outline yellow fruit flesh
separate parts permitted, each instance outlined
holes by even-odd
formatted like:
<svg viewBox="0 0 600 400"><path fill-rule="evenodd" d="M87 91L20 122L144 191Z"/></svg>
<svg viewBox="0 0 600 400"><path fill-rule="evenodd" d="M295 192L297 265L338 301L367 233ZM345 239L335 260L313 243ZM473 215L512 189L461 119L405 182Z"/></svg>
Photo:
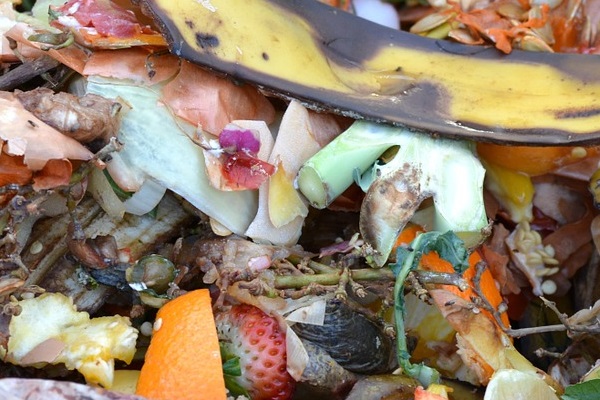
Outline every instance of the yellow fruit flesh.
<svg viewBox="0 0 600 400"><path fill-rule="evenodd" d="M82 373L88 383L99 384L108 389L113 384L114 360L119 359L129 363L133 358L136 348L137 330L131 326L129 319L121 316L90 318L88 312L78 312L70 298L58 293L46 293L39 297L18 301L22 313L12 317L9 326L10 336L6 353L6 361L17 365L41 367L47 364L63 364L69 369L77 369Z"/></svg>
<svg viewBox="0 0 600 400"><path fill-rule="evenodd" d="M438 127L442 133L457 133L461 136L485 137L485 133L527 130L527 138L518 141L551 143L542 138L547 135L566 143L580 134L598 134L600 123L600 77L596 76L595 59L586 56L576 59L554 54L547 57L515 52L507 57L482 49L459 55L467 47L454 51L441 41L436 47L430 39L396 35L392 30L377 31L381 36L390 38L375 41L366 31L364 41L355 28L345 36L343 27L324 28L314 21L310 21L303 16L316 17L319 12L334 17L336 12L311 4L289 5L277 0L257 0L239 3L223 0L212 0L208 2L160 0L147 1L170 34L174 51L184 57L236 75L253 71L255 80L265 85L275 81L284 81L315 90L303 92L316 98L327 98L341 108L350 97L367 115L370 104L376 117L419 127ZM395 111L408 113L409 119L401 122ZM515 135L507 134L501 138L515 141ZM374 31L381 28L365 25L365 30ZM346 42L356 42L355 49Z"/></svg>

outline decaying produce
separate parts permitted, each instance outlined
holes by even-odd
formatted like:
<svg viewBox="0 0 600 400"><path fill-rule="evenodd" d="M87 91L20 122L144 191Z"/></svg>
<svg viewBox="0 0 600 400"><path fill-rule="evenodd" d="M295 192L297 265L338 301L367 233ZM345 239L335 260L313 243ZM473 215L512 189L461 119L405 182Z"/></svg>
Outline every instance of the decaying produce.
<svg viewBox="0 0 600 400"><path fill-rule="evenodd" d="M255 1L242 6L225 1L211 1L210 5L169 2L165 0L139 1L154 16L165 35L174 54L242 80L249 81L283 96L297 98L355 118L361 116L380 121L392 122L427 131L481 140L535 144L591 142L597 133L597 58L562 54L543 55L539 53L514 51L506 56L491 48L462 46L452 42L426 39L399 31L377 26L317 2Z"/></svg>
<svg viewBox="0 0 600 400"><path fill-rule="evenodd" d="M434 1L427 6L382 4L389 29L360 18L367 1L330 2L340 9L311 0L200 1L40 0L28 14L8 3L0 3L3 24L0 58L7 72L0 77L0 183L0 257L0 381L0 391L11 391L17 376L25 391L89 391L94 398L135 398L122 393L138 393L154 399L244 396L254 399L332 398L507 399L527 392L527 398L583 398L597 389L599 294L592 283L598 278L598 171L600 156L597 56L552 52L596 53L593 28L575 30L575 21L599 21L594 7L565 1L530 4L508 0L458 4Z"/></svg>

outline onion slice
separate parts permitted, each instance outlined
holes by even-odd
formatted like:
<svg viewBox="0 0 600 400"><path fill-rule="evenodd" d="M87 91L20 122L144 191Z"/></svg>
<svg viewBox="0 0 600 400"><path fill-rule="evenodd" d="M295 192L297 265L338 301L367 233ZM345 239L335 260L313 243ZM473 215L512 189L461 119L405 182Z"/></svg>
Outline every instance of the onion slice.
<svg viewBox="0 0 600 400"><path fill-rule="evenodd" d="M126 211L132 214L140 216L152 211L158 204L163 197L167 189L152 179L146 179L139 190L124 202Z"/></svg>

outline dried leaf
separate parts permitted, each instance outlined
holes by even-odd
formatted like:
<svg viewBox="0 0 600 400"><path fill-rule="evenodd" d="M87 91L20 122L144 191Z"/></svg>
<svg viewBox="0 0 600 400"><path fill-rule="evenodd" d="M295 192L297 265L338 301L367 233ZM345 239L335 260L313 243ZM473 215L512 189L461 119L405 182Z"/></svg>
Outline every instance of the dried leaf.
<svg viewBox="0 0 600 400"><path fill-rule="evenodd" d="M253 87L246 85L240 86L225 78L219 77L187 61L183 61L179 72L176 77L163 88L161 99L177 115L194 125L198 125L205 131L217 136L227 124L235 120L261 120L269 124L273 122L275 117L275 110L269 101Z"/></svg>
<svg viewBox="0 0 600 400"><path fill-rule="evenodd" d="M72 173L72 163L68 160L64 160L52 159L47 162L41 170L35 173L33 186L34 190L40 190L53 188L69 184Z"/></svg>
<svg viewBox="0 0 600 400"><path fill-rule="evenodd" d="M134 83L151 85L160 83L172 78L179 70L179 60L176 56L168 54L158 55L153 54L149 49L135 47L130 49L97 51L93 52L86 63L82 73L87 76L95 75L109 78L126 79L132 80Z"/></svg>
<svg viewBox="0 0 600 400"><path fill-rule="evenodd" d="M32 177L32 172L23 162L23 156L11 156L3 152L0 152L0 186L4 186L10 184L25 185L29 183Z"/></svg>
<svg viewBox="0 0 600 400"><path fill-rule="evenodd" d="M62 133L82 143L88 143L95 140L100 140L106 144L111 137L115 137L119 126L117 114L121 107L119 103L113 100L90 94L79 97L69 93L63 92L56 93L49 88L37 88L28 92L15 91L15 95L27 111L32 113L41 120Z"/></svg>
<svg viewBox="0 0 600 400"><path fill-rule="evenodd" d="M23 51L39 55L47 54L68 67L81 74L85 65L88 55L80 46L69 46L59 49L50 49L46 51L40 51L43 44L30 41L28 38L40 33L34 28L24 23L18 23L6 32L5 36L14 40L22 47Z"/></svg>
<svg viewBox="0 0 600 400"><path fill-rule="evenodd" d="M25 110L13 93L5 92L0 92L0 138L6 142L4 150L8 155L24 156L24 163L33 171L40 170L46 165L47 161L53 159L88 160L92 158L93 154L77 141L66 136L49 126L29 112Z"/></svg>

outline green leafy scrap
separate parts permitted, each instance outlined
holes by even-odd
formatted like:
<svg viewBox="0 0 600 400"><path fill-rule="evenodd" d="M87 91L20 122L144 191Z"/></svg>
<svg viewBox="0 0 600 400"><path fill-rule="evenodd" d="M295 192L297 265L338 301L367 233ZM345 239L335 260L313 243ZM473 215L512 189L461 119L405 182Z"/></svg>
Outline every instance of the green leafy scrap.
<svg viewBox="0 0 600 400"><path fill-rule="evenodd" d="M444 233L433 231L420 234L408 247L398 247L396 255L396 263L390 265L395 275L398 276L402 268L407 268L411 271L418 268L422 256L433 251L437 253L439 257L451 263L456 273L462 274L469 266L469 254L463 241L454 232L450 231Z"/></svg>
<svg viewBox="0 0 600 400"><path fill-rule="evenodd" d="M248 392L238 382L237 378L241 376L242 374L240 362L240 358L229 351L227 344L219 341L222 364L225 385L231 395L238 396L243 396L250 397Z"/></svg>
<svg viewBox="0 0 600 400"><path fill-rule="evenodd" d="M422 256L433 251L437 253L441 258L451 263L457 273L463 273L469 266L468 260L469 254L464 243L454 232L450 231L443 233L433 231L418 235L411 243L409 247L401 247L397 248L396 263L389 264L396 278L394 289L395 311L394 315L397 333L397 355L399 364L407 375L418 380L422 385L426 387L433 383L438 383L441 378L437 370L423 364L411 364L404 325L405 314L404 299L404 283L409 273L419 267Z"/></svg>
<svg viewBox="0 0 600 400"><path fill-rule="evenodd" d="M600 379L593 379L588 381L568 386L565 389L565 393L561 397L562 400L596 400L600 399Z"/></svg>

